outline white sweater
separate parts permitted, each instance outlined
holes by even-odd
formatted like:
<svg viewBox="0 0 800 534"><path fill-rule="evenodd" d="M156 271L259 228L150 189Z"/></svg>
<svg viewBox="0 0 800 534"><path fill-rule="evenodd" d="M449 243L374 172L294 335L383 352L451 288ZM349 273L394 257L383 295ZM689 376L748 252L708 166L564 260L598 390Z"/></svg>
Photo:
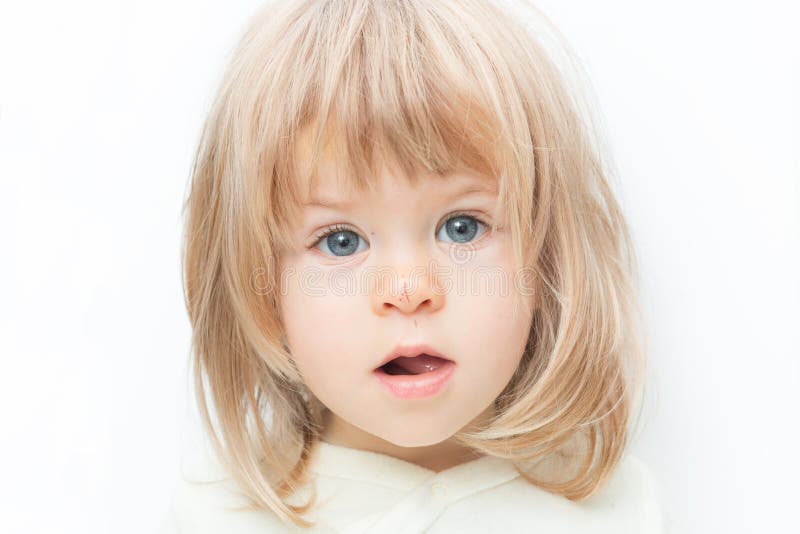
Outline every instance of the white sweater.
<svg viewBox="0 0 800 534"><path fill-rule="evenodd" d="M535 487L522 478L508 461L487 456L438 472L390 456L319 442L310 470L315 476L319 502L306 517L318 523L309 533L375 534L412 533L531 533L653 534L661 532L659 508L652 474L642 462L630 455L624 457L607 484L589 500L573 502ZM190 465L177 484L170 515L163 532L186 534L259 534L275 532L304 532L297 527L284 525L271 513L229 510L247 502L216 461L204 460ZM303 492L290 502L299 504L308 493Z"/></svg>

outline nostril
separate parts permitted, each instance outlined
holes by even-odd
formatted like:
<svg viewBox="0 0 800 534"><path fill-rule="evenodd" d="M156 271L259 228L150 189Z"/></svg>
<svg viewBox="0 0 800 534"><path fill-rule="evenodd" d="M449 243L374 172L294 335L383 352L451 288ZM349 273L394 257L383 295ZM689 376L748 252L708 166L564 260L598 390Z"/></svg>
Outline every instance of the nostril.
<svg viewBox="0 0 800 534"><path fill-rule="evenodd" d="M407 301L403 298L399 298L395 300L391 299L387 299L382 305L386 308L402 308L407 305Z"/></svg>
<svg viewBox="0 0 800 534"><path fill-rule="evenodd" d="M393 308L397 308L402 309L407 308L410 301L401 299L399 299L397 303L388 302L384 302L382 305L383 309L386 310ZM414 309L429 307L433 306L431 299L427 299L411 307Z"/></svg>

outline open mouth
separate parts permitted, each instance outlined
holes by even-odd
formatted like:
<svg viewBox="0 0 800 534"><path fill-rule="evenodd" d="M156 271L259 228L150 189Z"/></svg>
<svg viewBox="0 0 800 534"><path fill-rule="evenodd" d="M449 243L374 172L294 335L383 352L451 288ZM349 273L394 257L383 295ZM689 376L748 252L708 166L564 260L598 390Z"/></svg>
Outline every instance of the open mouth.
<svg viewBox="0 0 800 534"><path fill-rule="evenodd" d="M444 358L423 353L413 357L397 357L378 368L388 375L417 375L435 371L444 366L451 361Z"/></svg>
<svg viewBox="0 0 800 534"><path fill-rule="evenodd" d="M443 390L450 381L455 371L456 363L441 356L432 355L422 351L434 352L430 348L426 347L408 348L397 350L406 356L396 356L377 368L373 372L375 376L387 391L397 398L407 400L433 397ZM408 356L419 350L420 352L414 356Z"/></svg>

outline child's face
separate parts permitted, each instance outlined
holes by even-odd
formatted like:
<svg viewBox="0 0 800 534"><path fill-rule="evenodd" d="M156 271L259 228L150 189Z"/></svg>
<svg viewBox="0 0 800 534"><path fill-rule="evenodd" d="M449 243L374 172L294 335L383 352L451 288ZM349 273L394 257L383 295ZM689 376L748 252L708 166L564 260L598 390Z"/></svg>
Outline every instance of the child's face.
<svg viewBox="0 0 800 534"><path fill-rule="evenodd" d="M523 297L515 314L514 302L515 284L510 235L504 227L493 233L487 224L503 215L494 213L495 180L470 171L446 177L427 176L415 187L384 170L380 187L376 192L351 194L336 188L335 165L323 158L318 168L317 188L311 196L344 203L339 207L305 206L301 226L294 229L296 247L281 258L281 308L290 351L307 387L339 419L385 441L407 448L442 443L485 412L507 384L518 365L531 327L530 297ZM373 372L397 345L427 344L455 362L454 372L441 390L425 398L399 398L388 391ZM317 239L330 225L339 227L327 238Z"/></svg>

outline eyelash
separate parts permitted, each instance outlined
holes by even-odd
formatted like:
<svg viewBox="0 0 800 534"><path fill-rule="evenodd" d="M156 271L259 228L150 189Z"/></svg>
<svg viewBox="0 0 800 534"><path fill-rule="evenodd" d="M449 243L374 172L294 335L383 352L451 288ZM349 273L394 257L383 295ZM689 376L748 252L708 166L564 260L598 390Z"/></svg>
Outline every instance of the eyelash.
<svg viewBox="0 0 800 534"><path fill-rule="evenodd" d="M315 247L321 240L326 238L331 235L341 231L350 231L356 232L346 225L336 224L323 229L320 233L315 236L310 248ZM445 222L450 219L461 216L467 216L473 218L477 221L485 226L489 231L491 228L491 224L489 223L482 217L470 212L458 211L447 215L444 220Z"/></svg>
<svg viewBox="0 0 800 534"><path fill-rule="evenodd" d="M319 234L315 236L314 241L312 244L312 247L317 244L320 240L324 239L333 234L338 232L347 230L354 231L348 227L338 224L336 224L325 229Z"/></svg>

